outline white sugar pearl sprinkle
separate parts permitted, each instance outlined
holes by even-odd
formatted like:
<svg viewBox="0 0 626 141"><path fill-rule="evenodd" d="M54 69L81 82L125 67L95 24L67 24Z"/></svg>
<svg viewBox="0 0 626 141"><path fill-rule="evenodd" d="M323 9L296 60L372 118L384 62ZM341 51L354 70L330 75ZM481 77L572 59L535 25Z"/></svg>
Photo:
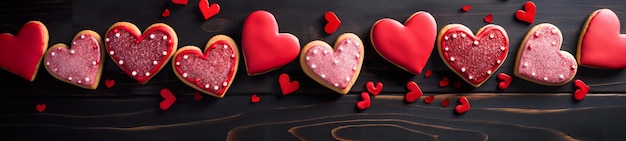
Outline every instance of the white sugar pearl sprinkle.
<svg viewBox="0 0 626 141"><path fill-rule="evenodd" d="M169 53L166 51L162 51L162 55L167 55Z"/></svg>
<svg viewBox="0 0 626 141"><path fill-rule="evenodd" d="M90 78L85 78L85 81L88 82L90 81Z"/></svg>
<svg viewBox="0 0 626 141"><path fill-rule="evenodd" d="M225 87L229 85L228 84L227 82L223 82L223 84L221 84Z"/></svg>
<svg viewBox="0 0 626 141"><path fill-rule="evenodd" d="M318 50L313 50L313 54L317 54L318 52Z"/></svg>
<svg viewBox="0 0 626 141"><path fill-rule="evenodd" d="M572 65L571 67L572 69L576 69L578 67L576 65Z"/></svg>
<svg viewBox="0 0 626 141"><path fill-rule="evenodd" d="M76 42L72 42L73 45L76 45Z"/></svg>
<svg viewBox="0 0 626 141"><path fill-rule="evenodd" d="M187 55L183 55L183 59L188 59L190 57Z"/></svg>
<svg viewBox="0 0 626 141"><path fill-rule="evenodd" d="M78 80L77 83L82 83L82 81L80 80Z"/></svg>
<svg viewBox="0 0 626 141"><path fill-rule="evenodd" d="M155 35L154 34L150 34L149 37L150 39L154 39L155 37Z"/></svg>
<svg viewBox="0 0 626 141"><path fill-rule="evenodd" d="M456 32L455 34L454 32L452 35L452 38L456 38L457 36Z"/></svg>
<svg viewBox="0 0 626 141"><path fill-rule="evenodd" d="M181 63L180 62L176 62L175 65L180 65Z"/></svg>
<svg viewBox="0 0 626 141"><path fill-rule="evenodd" d="M506 48L503 46L501 46L500 49L502 51L504 51Z"/></svg>
<svg viewBox="0 0 626 141"><path fill-rule="evenodd" d="M108 42L111 40L109 38L105 38L105 41Z"/></svg>
<svg viewBox="0 0 626 141"><path fill-rule="evenodd" d="M351 80L350 77L346 77L346 81L350 81Z"/></svg>
<svg viewBox="0 0 626 141"><path fill-rule="evenodd" d="M153 65L157 65L158 63L158 61L153 61Z"/></svg>
<svg viewBox="0 0 626 141"><path fill-rule="evenodd" d="M55 56L57 54L55 52L51 52L50 54L51 56Z"/></svg>
<svg viewBox="0 0 626 141"><path fill-rule="evenodd" d="M137 72L136 71L132 71L131 74L132 76L136 76L137 74Z"/></svg>
<svg viewBox="0 0 626 141"><path fill-rule="evenodd" d="M74 50L70 50L70 54L75 54L75 51Z"/></svg>
<svg viewBox="0 0 626 141"><path fill-rule="evenodd" d="M445 41L449 40L449 37L448 36L444 36L444 40L447 40Z"/></svg>
<svg viewBox="0 0 626 141"><path fill-rule="evenodd" d="M208 89L210 86L209 84L205 84L205 86L204 87Z"/></svg>
<svg viewBox="0 0 626 141"><path fill-rule="evenodd" d="M109 53L110 55L114 55L116 53L114 51L110 51Z"/></svg>
<svg viewBox="0 0 626 141"><path fill-rule="evenodd" d="M493 72L490 70L489 70L485 73L490 74Z"/></svg>
<svg viewBox="0 0 626 141"><path fill-rule="evenodd" d="M115 36L116 37L120 37L121 36L120 33L116 33Z"/></svg>
<svg viewBox="0 0 626 141"><path fill-rule="evenodd" d="M546 81L549 79L546 77L544 77L543 80Z"/></svg>
<svg viewBox="0 0 626 141"><path fill-rule="evenodd" d="M493 36L495 35L491 34L490 33L489 38L493 39L495 37Z"/></svg>
<svg viewBox="0 0 626 141"><path fill-rule="evenodd" d="M306 61L310 60L310 57L306 56L308 57L305 57L305 60L308 60Z"/></svg>
<svg viewBox="0 0 626 141"><path fill-rule="evenodd" d="M321 78L326 78L326 75L322 74L321 73Z"/></svg>
<svg viewBox="0 0 626 141"><path fill-rule="evenodd" d="M189 77L188 76L188 73L184 73L181 75L185 78Z"/></svg>
<svg viewBox="0 0 626 141"><path fill-rule="evenodd" d="M311 67L313 69L317 68L316 67L316 65L315 64L311 64L310 68Z"/></svg>
<svg viewBox="0 0 626 141"><path fill-rule="evenodd" d="M534 72L531 73L532 76L536 76L536 73Z"/></svg>
<svg viewBox="0 0 626 141"><path fill-rule="evenodd" d="M471 80L472 79L474 79L474 77L470 75L470 76L467 77Z"/></svg>
<svg viewBox="0 0 626 141"><path fill-rule="evenodd" d="M455 61L455 58L454 57L450 57L450 61L453 62Z"/></svg>
<svg viewBox="0 0 626 141"><path fill-rule="evenodd" d="M124 62L123 60L119 60L118 63L119 64L121 65L125 63Z"/></svg>
<svg viewBox="0 0 626 141"><path fill-rule="evenodd" d="M461 32L461 37L464 38L466 37L466 34L462 33Z"/></svg>
<svg viewBox="0 0 626 141"><path fill-rule="evenodd" d="M328 52L329 51L325 50L324 49L323 54L327 54Z"/></svg>
<svg viewBox="0 0 626 141"><path fill-rule="evenodd" d="M72 77L68 77L68 80L72 80L73 78Z"/></svg>
<svg viewBox="0 0 626 141"><path fill-rule="evenodd" d="M151 75L148 71L147 73L146 71L145 76L150 76Z"/></svg>
<svg viewBox="0 0 626 141"><path fill-rule="evenodd" d="M162 38L163 40L167 40L169 38L167 36L163 36Z"/></svg>
<svg viewBox="0 0 626 141"><path fill-rule="evenodd" d="M462 67L461 70L461 72L465 72L466 70L466 68Z"/></svg>
<svg viewBox="0 0 626 141"><path fill-rule="evenodd" d="M219 86L214 86L214 90L217 90L215 91L219 90Z"/></svg>
<svg viewBox="0 0 626 141"><path fill-rule="evenodd" d="M496 60L496 63L499 64L501 63L501 60Z"/></svg>
<svg viewBox="0 0 626 141"><path fill-rule="evenodd" d="M447 47L444 48L445 51L449 51L449 48Z"/></svg>
<svg viewBox="0 0 626 141"><path fill-rule="evenodd" d="M85 38L85 35L81 35L80 38L83 39Z"/></svg>
<svg viewBox="0 0 626 141"><path fill-rule="evenodd" d="M338 83L334 83L334 86L337 87L340 85Z"/></svg>
<svg viewBox="0 0 626 141"><path fill-rule="evenodd" d="M97 62L96 61L92 61L92 65L97 65Z"/></svg>
<svg viewBox="0 0 626 141"><path fill-rule="evenodd" d="M560 79L564 79L564 75L562 74L560 74L559 77Z"/></svg>
<svg viewBox="0 0 626 141"><path fill-rule="evenodd" d="M46 65L50 65L50 62L46 62Z"/></svg>
<svg viewBox="0 0 626 141"><path fill-rule="evenodd" d="M231 58L235 58L235 54L231 54Z"/></svg>
<svg viewBox="0 0 626 141"><path fill-rule="evenodd" d="M524 67L528 67L528 63L526 62L524 63L523 64Z"/></svg>
<svg viewBox="0 0 626 141"><path fill-rule="evenodd" d="M473 42L474 45L478 45L479 43L477 40Z"/></svg>

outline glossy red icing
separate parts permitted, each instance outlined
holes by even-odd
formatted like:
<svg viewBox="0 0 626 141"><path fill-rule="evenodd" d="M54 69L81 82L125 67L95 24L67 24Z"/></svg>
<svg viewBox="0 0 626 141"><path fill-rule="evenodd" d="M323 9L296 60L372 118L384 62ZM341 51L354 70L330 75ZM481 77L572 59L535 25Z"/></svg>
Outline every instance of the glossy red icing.
<svg viewBox="0 0 626 141"><path fill-rule="evenodd" d="M361 55L363 51L360 43L354 39L346 38L346 39L339 41L334 49L329 48L322 45L315 45L308 49L305 54L306 62L309 68L318 76L328 84L332 85L337 88L344 89L351 87L351 81L353 81L359 77L354 74L360 71L360 67L362 60Z"/></svg>
<svg viewBox="0 0 626 141"><path fill-rule="evenodd" d="M341 22L334 12L330 11L327 11L324 16L327 22L327 23L324 28L324 29L327 34L331 34L335 32L339 26L340 26Z"/></svg>
<svg viewBox="0 0 626 141"><path fill-rule="evenodd" d="M462 9L464 12L468 12L471 8L471 5L466 5L462 7Z"/></svg>
<svg viewBox="0 0 626 141"><path fill-rule="evenodd" d="M437 26L434 17L429 13L422 11L414 13L411 17L409 17L404 25L393 19L385 18L378 21L374 24L371 30L371 39L375 49L385 59L399 67L413 74L420 74L425 66L429 58L434 46L437 34Z"/></svg>
<svg viewBox="0 0 626 141"><path fill-rule="evenodd" d="M421 89L416 82L412 81L411 81L407 83L406 86L409 91L405 95L405 101L410 103L414 102L418 99L423 95L423 93Z"/></svg>
<svg viewBox="0 0 626 141"><path fill-rule="evenodd" d="M291 34L285 33L279 33L278 25L273 15L266 11L259 10L251 13L244 22L242 32L242 47L248 75L256 75L268 72L281 67L293 61L298 55L300 51L300 45L297 37Z"/></svg>
<svg viewBox="0 0 626 141"><path fill-rule="evenodd" d="M512 81L512 77L508 75L505 73L501 73L496 77L501 81L498 84L498 88L502 90L503 90L507 89L510 85Z"/></svg>
<svg viewBox="0 0 626 141"><path fill-rule="evenodd" d="M449 78L444 76L439 82L439 84L438 82L439 87L445 87L449 85Z"/></svg>
<svg viewBox="0 0 626 141"><path fill-rule="evenodd" d="M490 13L488 14L484 17L484 22L488 23L492 23L493 21L493 15Z"/></svg>
<svg viewBox="0 0 626 141"><path fill-rule="evenodd" d="M524 10L517 10L515 14L515 17L519 20L532 24L534 21L536 13L536 5L531 1L526 1L524 5Z"/></svg>
<svg viewBox="0 0 626 141"><path fill-rule="evenodd" d="M590 89L591 88L587 85L581 80L578 79L574 81L574 85L578 88L574 93L574 98L579 101L584 99L589 91Z"/></svg>
<svg viewBox="0 0 626 141"><path fill-rule="evenodd" d="M497 70L506 59L509 47L509 40L506 31L500 26L491 24L484 26L475 37L468 28L459 24L452 24L443 28L439 36L438 43L440 56L447 66L467 82L475 87L479 87L483 83Z"/></svg>
<svg viewBox="0 0 626 141"><path fill-rule="evenodd" d="M463 114L469 111L471 107L469 101L466 97L462 96L460 97L459 98L459 104L455 107L455 111L459 114Z"/></svg>
<svg viewBox="0 0 626 141"><path fill-rule="evenodd" d="M162 110L166 110L170 108L172 105L177 99L169 89L166 88L162 88L160 92L160 96L164 99L160 102L159 106Z"/></svg>
<svg viewBox="0 0 626 141"><path fill-rule="evenodd" d="M620 21L615 13L609 9L599 9L590 15L586 22L586 26L582 29L578 44L577 60L580 65L594 68L607 69L621 69L626 68L626 58L622 56L626 53L626 34L620 34Z"/></svg>
<svg viewBox="0 0 626 141"><path fill-rule="evenodd" d="M435 96L433 95L432 95L425 97L423 100L425 103L430 104L434 101Z"/></svg>
<svg viewBox="0 0 626 141"><path fill-rule="evenodd" d="M85 34L82 32L78 36L74 38L70 49L64 44L58 44L50 48L46 53L44 60L46 70L56 78L68 83L85 88L95 89L99 83L102 66L102 50L99 43L100 37L95 37L89 34Z"/></svg>
<svg viewBox="0 0 626 141"><path fill-rule="evenodd" d="M251 101L252 103L256 103L260 102L260 97L258 95L254 94L252 94L251 97Z"/></svg>
<svg viewBox="0 0 626 141"><path fill-rule="evenodd" d="M370 107L371 105L370 97L368 93L366 92L362 92L361 95L361 99L363 100L358 101L356 105L357 108L361 110L364 110Z"/></svg>
<svg viewBox="0 0 626 141"><path fill-rule="evenodd" d="M237 62L239 55L234 51L233 46L228 41L220 40L206 47L204 54L198 50L187 49L177 53L174 59L174 69L178 75L182 76L188 83L196 86L193 88L212 94L220 96L225 94L232 82L233 77L238 66Z"/></svg>
<svg viewBox="0 0 626 141"><path fill-rule="evenodd" d="M198 6L202 14L204 19L206 20L214 16L220 12L220 7L217 3L209 4L208 0L199 0L199 2Z"/></svg>
<svg viewBox="0 0 626 141"><path fill-rule="evenodd" d="M39 64L48 46L48 31L45 25L38 21L30 21L23 26L15 36L9 33L4 33L0 34L0 67L29 81L34 81L38 70Z"/></svg>
<svg viewBox="0 0 626 141"><path fill-rule="evenodd" d="M381 92L383 88L383 84L381 82L377 82L375 85L374 82L370 81L369 80L366 84L366 88L372 95L377 96Z"/></svg>
<svg viewBox="0 0 626 141"><path fill-rule="evenodd" d="M141 36L129 27L125 26L117 26L111 28L106 35L105 41L107 52L114 62L128 75L142 84L147 82L151 78L166 64L176 49L176 45L173 38L175 33L169 31L163 26L154 26L148 29Z"/></svg>
<svg viewBox="0 0 626 141"><path fill-rule="evenodd" d="M281 73L279 77L279 84L281 88L282 94L285 95L289 94L298 90L300 85L299 86L299 82L294 80L295 81L291 81L289 75L285 73Z"/></svg>
<svg viewBox="0 0 626 141"><path fill-rule="evenodd" d="M570 81L575 75L577 71L577 63L574 57L569 53L565 51L560 51L563 38L559 28L551 24L543 23L536 26L529 31L521 45L518 54L517 62L515 64L515 75L535 83L551 85L562 85Z"/></svg>

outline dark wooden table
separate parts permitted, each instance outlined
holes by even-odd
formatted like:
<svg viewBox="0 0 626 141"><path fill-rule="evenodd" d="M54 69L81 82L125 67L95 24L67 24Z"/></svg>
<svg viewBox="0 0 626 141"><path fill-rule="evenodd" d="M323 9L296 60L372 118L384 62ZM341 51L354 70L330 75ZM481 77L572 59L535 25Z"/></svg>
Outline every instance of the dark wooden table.
<svg viewBox="0 0 626 141"><path fill-rule="evenodd" d="M512 75L516 51L523 37L532 26L541 23L551 23L559 27L564 36L563 50L575 53L579 33L585 20L590 13L599 8L609 8L626 20L626 2L619 0L557 0L535 1L537 12L535 23L527 24L514 18L515 11L521 9L525 1L513 0L386 0L211 0L210 3L219 3L222 9L220 13L208 20L204 20L197 6L198 1L190 0L188 6L176 5L166 0L25 0L0 1L0 32L16 33L23 24L31 20L40 20L49 28L50 44L69 42L79 30L90 29L103 35L110 25L118 21L130 21L142 30L152 23L163 22L173 27L179 35L179 46L190 45L203 46L210 37L217 34L227 34L240 44L242 24L246 16L255 9L271 11L277 19L281 31L295 34L303 45L317 38L332 43L343 32L355 32L365 43L365 61L360 76L348 95L337 94L317 83L304 74L297 60L272 72L256 76L246 76L243 61L232 86L224 98L220 99L205 95L202 101L193 101L195 90L181 82L174 74L171 67L166 67L146 84L138 84L124 73L107 56L102 79L113 79L117 83L111 88L106 88L103 83L95 90L84 89L56 80L42 66L35 81L29 82L4 70L0 70L0 77L4 83L0 87L0 141L19 140L256 140L479 140L626 140L626 73L622 70L602 70L580 67L575 78L585 81L591 88L590 94L582 101L573 100L572 92L576 89L571 82L563 86L542 86L514 77L511 86L504 91L497 88L498 81L493 75L482 87L474 88L463 81L458 89L452 86L439 87L438 82L444 77L449 77L451 84L461 80L443 64L434 50L426 67L434 72L431 77L411 74L389 63L374 51L369 38L369 30L376 20L387 17L403 22L416 11L429 11L435 18L439 28L451 23L462 23L474 31L487 24L482 19L489 13L494 14L493 23L503 26L508 33L511 43L508 59L498 71ZM355 105L367 81L380 81L384 83L383 93L373 98L371 108L361 111L356 109ZM437 95L432 105L419 101L412 103L404 103L405 84L409 81L417 82L426 95ZM277 80L280 73L287 73L302 84L300 89L291 95L282 96ZM334 34L328 35L323 31L324 22L323 15L328 10L334 11L343 22ZM158 105L162 99L158 92L163 88L169 88L178 99L169 110L161 110ZM454 114L454 106L459 96L467 96L471 104L471 110L464 114ZM259 103L250 103L250 94L257 94L262 98ZM171 16L166 18L159 17L165 8L171 9ZM42 113L36 110L36 104L46 104L47 108ZM451 102L450 107L442 107L439 103L448 98ZM471 5L472 9L467 12L460 11L463 5Z"/></svg>

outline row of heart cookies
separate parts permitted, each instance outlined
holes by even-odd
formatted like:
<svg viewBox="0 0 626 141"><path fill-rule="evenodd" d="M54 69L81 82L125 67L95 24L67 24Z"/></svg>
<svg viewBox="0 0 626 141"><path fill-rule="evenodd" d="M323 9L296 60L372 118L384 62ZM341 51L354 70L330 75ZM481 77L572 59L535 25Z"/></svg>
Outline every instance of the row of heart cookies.
<svg viewBox="0 0 626 141"><path fill-rule="evenodd" d="M173 65L176 74L189 85L206 93L222 97L234 78L239 58L236 44L227 36L221 35L210 39L205 50L216 50L221 53L213 55L202 54L197 47L183 47L176 52L178 40L173 29L167 25L160 23L151 25L142 35L137 27L127 22L118 22L111 26L106 34L105 43L109 56L129 75L141 83L145 83L161 69L171 56L176 56ZM278 26L272 14L266 11L255 11L249 15L244 24L242 39L242 47L248 75L258 75L278 68L294 60L299 54L302 67L306 74L325 86L343 94L347 93L358 76L363 58L363 44L357 35L349 34L340 37L335 45L339 53L323 42L315 41L306 45L301 53L297 37L287 33L278 33ZM502 64L508 51L508 38L504 29L496 25L488 25L478 31L476 36L467 28L459 24L452 24L443 28L439 34L437 45L441 57L452 70L473 86L478 87ZM378 21L372 26L371 35L372 43L379 54L392 63L412 73L419 74L428 60L437 34L435 20L429 13L421 11L412 15L404 25L394 20L386 18ZM518 56L532 56L527 58L517 57L515 74L528 80L549 85L561 85L572 79L576 71L576 61L565 61L570 67L569 71L556 71L544 68L557 66L548 59L535 60L538 58L548 58L555 55L546 53L557 52L557 59L571 60L569 53L558 51L562 40L561 34L555 26L548 24L540 24L531 30L522 43ZM85 46L84 49L73 47L69 49L66 45L60 44L55 45L48 50L44 58L46 69L58 79L86 88L95 89L99 81L103 57L99 52L102 43L98 34L88 30L76 34L72 46ZM47 46L47 29L41 22L28 22L15 37L9 34L1 34L2 49L9 49L10 54L3 54L0 66L31 81L34 80L41 57ZM214 67L205 67L204 71L190 72L199 69L200 64L210 64ZM19 43L23 43L29 40L23 49L11 48ZM209 56L218 57L220 61L208 61ZM90 64L81 67L69 65L77 63ZM71 61L57 61L68 60L68 56L80 56ZM544 48L532 44L554 46ZM227 73L206 73L218 71ZM537 35L545 33L545 38ZM205 60L203 61L187 61L185 60ZM523 55L528 51L530 55Z"/></svg>

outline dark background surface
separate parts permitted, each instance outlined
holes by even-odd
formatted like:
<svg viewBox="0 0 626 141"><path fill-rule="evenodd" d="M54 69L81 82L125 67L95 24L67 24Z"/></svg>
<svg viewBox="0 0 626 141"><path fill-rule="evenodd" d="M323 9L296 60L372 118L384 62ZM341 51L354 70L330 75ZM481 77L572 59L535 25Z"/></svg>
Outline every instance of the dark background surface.
<svg viewBox="0 0 626 141"><path fill-rule="evenodd" d="M489 13L493 14L493 23L505 28L511 41L508 58L497 72L503 72L512 76L517 49L527 31L536 24L551 23L560 28L564 36L562 49L574 54L579 33L588 15L598 8L610 8L622 19L626 19L626 2L619 0L560 0L534 1L538 8L534 24L528 24L514 19L515 11L523 8L524 0L486 0L480 1L458 0L316 0L211 0L221 6L220 14L204 21L197 6L198 0L190 0L188 6L176 5L166 0L77 0L71 1L55 0L0 1L0 32L16 33L26 21L39 20L47 26L50 36L49 45L71 42L72 37L81 30L90 29L102 35L116 21L130 21L143 30L152 23L163 22L173 27L179 38L179 46L191 45L203 46L212 35L225 34L241 44L241 28L246 15L255 10L267 10L275 15L281 32L289 32L298 37L302 45L317 39L332 43L343 32L354 32L365 42L365 58L361 75L348 95L337 94L312 80L302 72L299 62L295 61L277 70L259 76L247 76L243 62L225 98L219 99L206 95L202 101L193 101L193 95L196 91L179 80L167 66L146 84L137 84L106 56L102 80L111 79L117 82L112 88L106 88L103 81L97 90L84 89L56 80L42 66L34 82L29 82L4 70L0 70L0 77L5 83L0 86L0 141L11 140L296 140L337 140L341 139L370 140L626 140L626 116L626 73L622 70L600 70L580 67L575 78L585 81L591 88L590 94L582 101L573 100L572 92L576 89L571 82L563 86L542 86L514 77L510 87L504 91L497 88L497 78L493 76L479 88L474 88L462 81L442 63L436 51L432 53L426 68L433 71L431 78L410 74L387 62L374 51L369 38L369 30L376 20L387 17L403 22L416 11L428 11L437 21L438 30L449 23L462 23L474 31L487 24L482 19ZM363 111L355 110L355 105L367 81L380 81L384 83L383 93L372 99L372 107ZM414 103L402 102L407 81L416 81L427 95L437 95L433 104L426 104L420 100ZM286 96L281 95L277 80L280 73L287 73L301 84L300 90ZM324 31L324 11L334 11L343 22L337 31L329 36ZM169 88L178 99L169 110L163 111L158 107L161 98L158 92L163 88ZM473 108L467 113L458 116L452 111L459 95L468 96ZM439 87L438 82L444 77L449 77L451 86ZM261 97L261 103L251 103L249 99L253 92ZM35 109L36 104L47 104L47 109L39 114ZM159 17L165 8L170 8L171 16L166 18ZM438 104L445 99L450 99L451 106L443 107ZM470 12L460 11L463 5L472 5ZM460 80L460 89L451 85Z"/></svg>

